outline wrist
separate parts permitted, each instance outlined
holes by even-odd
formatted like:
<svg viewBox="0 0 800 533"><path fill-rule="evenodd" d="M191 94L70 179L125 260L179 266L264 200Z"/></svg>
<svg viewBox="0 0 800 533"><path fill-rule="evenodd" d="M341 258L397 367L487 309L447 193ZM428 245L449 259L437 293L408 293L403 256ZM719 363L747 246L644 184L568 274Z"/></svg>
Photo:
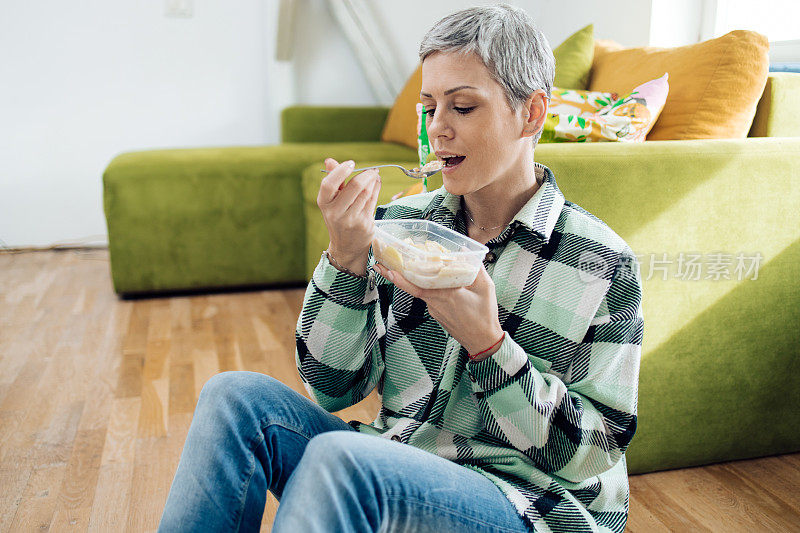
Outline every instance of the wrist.
<svg viewBox="0 0 800 533"><path fill-rule="evenodd" d="M483 348L476 351L468 351L468 358L473 362L478 362L488 358L495 354L500 348L505 339L506 333L504 330L500 329L500 333L495 335L488 341L483 344Z"/></svg>
<svg viewBox="0 0 800 533"><path fill-rule="evenodd" d="M355 255L348 255L336 249L332 244L328 248L325 252L331 265L343 272L360 277L367 277L368 252Z"/></svg>

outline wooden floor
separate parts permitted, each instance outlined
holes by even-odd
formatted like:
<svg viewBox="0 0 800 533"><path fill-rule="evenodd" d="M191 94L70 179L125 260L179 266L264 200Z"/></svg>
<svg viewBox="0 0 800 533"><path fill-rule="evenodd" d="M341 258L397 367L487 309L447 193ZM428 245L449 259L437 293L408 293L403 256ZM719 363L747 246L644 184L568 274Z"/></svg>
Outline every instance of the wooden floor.
<svg viewBox="0 0 800 533"><path fill-rule="evenodd" d="M268 373L306 395L294 367L294 326L302 301L303 289L280 290L124 301L117 298L111 287L106 250L32 252L0 255L0 531L155 531L187 432L198 393L207 379L220 371L242 369ZM800 531L800 453L630 477L632 503L627 531ZM372 420L379 403L374 393L365 402L337 414L344 419ZM262 531L268 531L278 504L269 496Z"/></svg>

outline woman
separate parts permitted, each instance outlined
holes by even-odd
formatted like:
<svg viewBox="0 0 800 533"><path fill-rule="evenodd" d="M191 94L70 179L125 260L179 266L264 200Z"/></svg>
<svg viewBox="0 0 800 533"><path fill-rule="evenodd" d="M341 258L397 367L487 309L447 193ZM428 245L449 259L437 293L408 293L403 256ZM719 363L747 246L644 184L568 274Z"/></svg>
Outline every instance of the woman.
<svg viewBox="0 0 800 533"><path fill-rule="evenodd" d="M439 158L447 162L442 190L401 199L377 209L376 218L429 218L485 243L491 249L473 285L456 289L424 290L373 261L370 250L380 178L377 170L364 171L345 184L355 165L329 159L317 200L330 233L330 244L313 275L298 322L296 360L302 381L319 406L268 376L244 372L223 373L209 380L202 392L161 523L161 530L258 530L268 489L280 500L273 532L362 531L623 531L628 514L628 489L625 451L635 431L638 372L643 325L639 276L630 247L602 222L562 197L550 170L534 162L534 149L544 122L554 74L554 59L547 42L522 10L503 5L464 10L440 20L421 42L422 93L429 136ZM374 423L346 422L329 413L360 402L377 386L383 400Z"/></svg>

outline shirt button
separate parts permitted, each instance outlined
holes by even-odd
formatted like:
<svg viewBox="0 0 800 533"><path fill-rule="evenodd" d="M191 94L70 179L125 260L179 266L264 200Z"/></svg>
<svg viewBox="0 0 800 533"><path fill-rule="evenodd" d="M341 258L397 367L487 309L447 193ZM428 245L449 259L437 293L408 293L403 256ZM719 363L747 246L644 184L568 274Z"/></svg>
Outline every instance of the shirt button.
<svg viewBox="0 0 800 533"><path fill-rule="evenodd" d="M496 255L492 252L491 251L487 253L484 260L487 262L491 263L495 262L496 258Z"/></svg>
<svg viewBox="0 0 800 533"><path fill-rule="evenodd" d="M401 437L398 435L393 435L391 438L391 440L399 442L401 442Z"/></svg>

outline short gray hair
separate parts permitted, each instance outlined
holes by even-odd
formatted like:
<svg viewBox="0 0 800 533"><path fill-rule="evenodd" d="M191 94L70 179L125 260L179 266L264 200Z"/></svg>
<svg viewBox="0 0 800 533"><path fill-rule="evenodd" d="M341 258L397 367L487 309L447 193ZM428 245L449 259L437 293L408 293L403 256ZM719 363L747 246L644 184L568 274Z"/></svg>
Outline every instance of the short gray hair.
<svg viewBox="0 0 800 533"><path fill-rule="evenodd" d="M492 77L504 90L509 105L515 112L533 92L542 88L550 99L555 73L555 60L547 39L535 25L532 19L524 10L504 4L470 8L453 13L438 21L423 37L419 50L420 61L437 52L448 52L475 53L483 62ZM541 130L533 138L534 145L539 141Z"/></svg>

